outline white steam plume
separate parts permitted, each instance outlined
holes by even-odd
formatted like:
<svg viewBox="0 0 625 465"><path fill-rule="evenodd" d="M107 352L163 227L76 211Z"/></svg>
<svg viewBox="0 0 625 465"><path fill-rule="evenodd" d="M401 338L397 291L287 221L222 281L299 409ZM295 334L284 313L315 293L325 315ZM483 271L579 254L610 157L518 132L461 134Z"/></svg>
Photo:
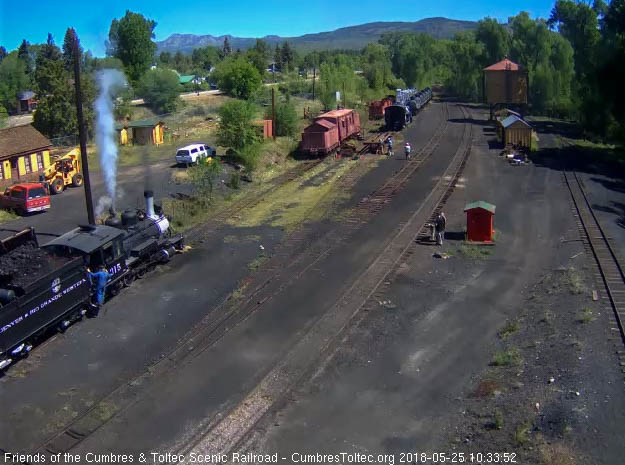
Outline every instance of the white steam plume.
<svg viewBox="0 0 625 465"><path fill-rule="evenodd" d="M127 84L124 75L120 71L112 69L105 69L98 72L96 76L99 89L99 94L95 102L96 122L96 142L98 149L99 159L105 182L108 200L113 207L116 196L116 177L117 159L118 153L114 127L113 106L115 93Z"/></svg>

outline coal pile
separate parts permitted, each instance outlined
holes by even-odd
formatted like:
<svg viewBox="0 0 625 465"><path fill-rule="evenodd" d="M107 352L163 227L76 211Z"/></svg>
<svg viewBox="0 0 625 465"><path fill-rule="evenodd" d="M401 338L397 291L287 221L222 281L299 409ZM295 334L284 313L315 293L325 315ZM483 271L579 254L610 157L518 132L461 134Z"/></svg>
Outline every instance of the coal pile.
<svg viewBox="0 0 625 465"><path fill-rule="evenodd" d="M26 243L0 256L0 287L9 286L23 287L41 278L66 263L69 259L58 257L54 257L46 253L33 243Z"/></svg>

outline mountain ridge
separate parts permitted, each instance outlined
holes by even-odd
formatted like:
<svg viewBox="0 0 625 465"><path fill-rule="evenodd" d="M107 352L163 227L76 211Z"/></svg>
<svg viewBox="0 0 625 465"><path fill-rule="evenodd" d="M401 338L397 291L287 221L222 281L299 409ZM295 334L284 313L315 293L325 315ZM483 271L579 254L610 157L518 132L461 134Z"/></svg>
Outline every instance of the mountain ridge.
<svg viewBox="0 0 625 465"><path fill-rule="evenodd" d="M363 47L368 43L377 41L383 33L394 32L408 32L428 34L435 38L451 38L458 32L475 29L478 24L473 21L457 20L440 17L434 17L412 22L399 21L389 22L381 21L343 27L335 30L308 34L292 37L283 37L275 35L268 35L261 38L268 42L270 46L286 41L295 48L304 51L332 49L358 49ZM157 54L166 51L173 53L179 51L186 54L190 54L194 48L209 46L221 47L225 38L229 40L232 49L246 49L251 47L255 44L256 38L248 37L236 37L228 34L219 36L178 33L174 33L162 41L157 42Z"/></svg>

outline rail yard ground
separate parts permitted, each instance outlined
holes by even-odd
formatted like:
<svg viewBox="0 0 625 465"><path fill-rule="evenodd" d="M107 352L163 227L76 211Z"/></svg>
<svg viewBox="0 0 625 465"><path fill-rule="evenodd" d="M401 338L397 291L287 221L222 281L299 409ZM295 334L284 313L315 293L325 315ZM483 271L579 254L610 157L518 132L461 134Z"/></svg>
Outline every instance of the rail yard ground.
<svg viewBox="0 0 625 465"><path fill-rule="evenodd" d="M624 350L587 251L583 246L559 165L540 159L527 166L510 166L488 144L494 137L483 108L436 101L401 135L413 144L417 156L408 173L401 154L389 159L372 155L356 160L326 160L275 180L258 199L233 199L237 213L193 230L192 250L109 301L99 318L81 322L37 347L30 357L11 367L0 381L3 415L0 425L0 448L11 452L70 451L77 454L115 452L276 453L290 461L291 453L397 454L415 452L516 454L516 464L618 464L625 452L621 434L625 425L625 386L617 351ZM604 173L580 173L600 221L621 251L625 249L623 182ZM496 245L483 247L464 244L465 204L480 199L496 204ZM448 216L447 239L442 248L414 243L415 237L453 178L454 171L469 144L472 152L443 209ZM171 189L168 165L154 164L151 171L158 196ZM560 144L559 127L543 126L539 132L541 151ZM132 168L121 173L121 186L139 197L143 184L132 191ZM78 204L81 198L77 190L62 194Z"/></svg>

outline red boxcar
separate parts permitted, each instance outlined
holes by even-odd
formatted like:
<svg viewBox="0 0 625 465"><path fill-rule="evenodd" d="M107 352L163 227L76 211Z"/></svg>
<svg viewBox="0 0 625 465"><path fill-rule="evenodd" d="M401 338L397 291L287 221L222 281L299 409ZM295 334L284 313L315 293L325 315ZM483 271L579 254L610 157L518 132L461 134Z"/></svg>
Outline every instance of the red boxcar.
<svg viewBox="0 0 625 465"><path fill-rule="evenodd" d="M351 109L342 109L340 110L333 110L318 116L315 121L322 119L333 123L338 127L339 143L359 133L360 131L360 120L358 112Z"/></svg>
<svg viewBox="0 0 625 465"><path fill-rule="evenodd" d="M393 104L393 99L389 97L384 97L386 98L380 100L372 101L369 106L369 119L379 119L384 117L384 112L385 108Z"/></svg>
<svg viewBox="0 0 625 465"><path fill-rule="evenodd" d="M339 147L339 135L337 125L325 119L318 119L309 126L305 128L302 134L302 142L301 147L302 151L314 154L319 154L326 155Z"/></svg>

